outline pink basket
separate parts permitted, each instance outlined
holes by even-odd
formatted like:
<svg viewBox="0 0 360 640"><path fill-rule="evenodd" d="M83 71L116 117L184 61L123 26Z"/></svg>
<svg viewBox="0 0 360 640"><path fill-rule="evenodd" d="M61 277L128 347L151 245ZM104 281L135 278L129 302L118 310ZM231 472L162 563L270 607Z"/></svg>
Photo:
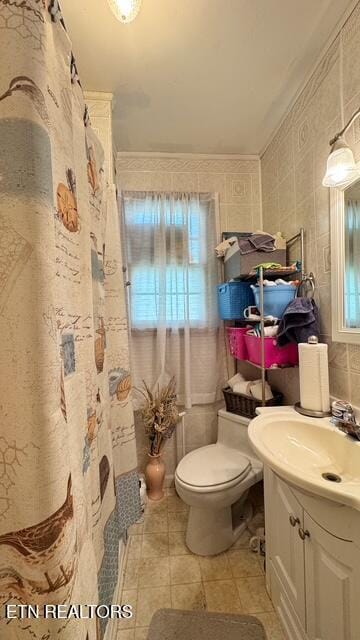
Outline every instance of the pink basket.
<svg viewBox="0 0 360 640"><path fill-rule="evenodd" d="M265 367L269 368L275 365L282 366L293 366L298 364L298 344L292 343L283 347L279 347L275 337L265 337ZM253 335L246 334L244 337L248 353L248 360L253 363L261 366L261 338Z"/></svg>
<svg viewBox="0 0 360 640"><path fill-rule="evenodd" d="M248 354L247 347L245 341L245 335L249 328L247 327L237 328L231 327L227 327L229 349L232 356L237 359L244 360L248 359Z"/></svg>

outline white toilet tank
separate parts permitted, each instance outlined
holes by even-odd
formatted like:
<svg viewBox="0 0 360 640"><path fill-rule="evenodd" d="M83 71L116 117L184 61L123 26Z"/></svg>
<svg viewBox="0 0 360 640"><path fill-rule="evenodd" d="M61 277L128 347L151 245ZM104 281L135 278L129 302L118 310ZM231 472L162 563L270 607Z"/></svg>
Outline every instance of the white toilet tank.
<svg viewBox="0 0 360 640"><path fill-rule="evenodd" d="M248 435L248 425L250 421L248 418L228 412L224 409L218 410L218 433L217 442L241 451L246 456L255 459L259 459L252 447Z"/></svg>

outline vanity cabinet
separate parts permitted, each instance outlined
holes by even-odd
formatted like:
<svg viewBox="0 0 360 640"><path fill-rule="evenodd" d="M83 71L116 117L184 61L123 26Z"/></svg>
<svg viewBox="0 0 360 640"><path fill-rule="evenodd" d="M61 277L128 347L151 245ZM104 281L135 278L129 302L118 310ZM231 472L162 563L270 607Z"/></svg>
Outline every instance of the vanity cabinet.
<svg viewBox="0 0 360 640"><path fill-rule="evenodd" d="M271 597L289 640L360 640L360 548L357 540L342 538L338 536L336 517L331 523L330 504L327 514L323 499L318 510L315 498L308 499L306 495L290 486L267 468L265 475L265 495L266 539L267 551L266 560L267 582ZM354 517L351 509L345 507L342 511L335 509L335 514ZM344 535L341 523L338 531Z"/></svg>
<svg viewBox="0 0 360 640"><path fill-rule="evenodd" d="M270 530L266 518L266 538L272 538L272 552L271 559L279 580L291 603L301 620L305 620L305 595L304 572L304 545L298 534L298 525L302 520L302 509L287 485L274 474L272 480L272 498L270 507L272 515Z"/></svg>
<svg viewBox="0 0 360 640"><path fill-rule="evenodd" d="M306 629L309 638L323 640L353 640L360 638L360 552L353 542L340 539L329 533L315 522L308 514L304 511L304 530L310 534L304 541L305 551L306 616Z"/></svg>

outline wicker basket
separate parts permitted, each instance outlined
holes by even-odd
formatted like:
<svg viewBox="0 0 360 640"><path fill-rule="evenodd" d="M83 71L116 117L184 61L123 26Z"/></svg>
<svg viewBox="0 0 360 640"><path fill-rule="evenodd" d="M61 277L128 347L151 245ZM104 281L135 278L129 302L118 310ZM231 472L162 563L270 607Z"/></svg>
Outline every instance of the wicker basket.
<svg viewBox="0 0 360 640"><path fill-rule="evenodd" d="M230 387L223 388L223 393L226 405L226 410L229 412L244 416L251 419L256 417L256 408L262 406L261 401L244 394L234 393ZM274 397L266 402L266 406L276 406L282 404L283 394L275 391Z"/></svg>

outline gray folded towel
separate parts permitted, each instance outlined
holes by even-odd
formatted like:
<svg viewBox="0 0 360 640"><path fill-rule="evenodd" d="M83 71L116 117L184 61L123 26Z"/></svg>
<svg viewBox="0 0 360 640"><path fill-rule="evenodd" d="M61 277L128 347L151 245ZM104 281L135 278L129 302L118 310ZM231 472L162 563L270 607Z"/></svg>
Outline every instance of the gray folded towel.
<svg viewBox="0 0 360 640"><path fill-rule="evenodd" d="M278 346L284 346L289 343L293 343L308 342L308 338L313 335L319 337L320 331L320 324L319 311L314 300L304 297L298 297L289 303L280 322L277 337Z"/></svg>
<svg viewBox="0 0 360 640"><path fill-rule="evenodd" d="M275 238L267 233L255 233L248 237L240 239L239 242L240 251L241 255L246 255L256 251L271 252L275 250Z"/></svg>

